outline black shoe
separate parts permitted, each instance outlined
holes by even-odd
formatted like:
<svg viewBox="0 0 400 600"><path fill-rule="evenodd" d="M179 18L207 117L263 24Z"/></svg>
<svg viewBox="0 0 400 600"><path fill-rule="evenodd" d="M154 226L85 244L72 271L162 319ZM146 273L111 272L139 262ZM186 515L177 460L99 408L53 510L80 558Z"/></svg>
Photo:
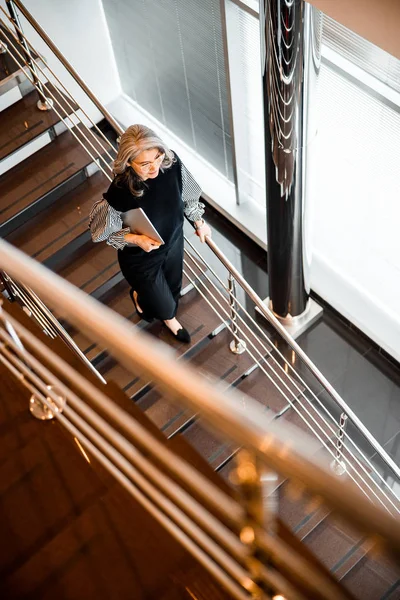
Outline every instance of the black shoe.
<svg viewBox="0 0 400 600"><path fill-rule="evenodd" d="M129 292L129 294L131 298L136 310L139 317L144 320L148 322L152 322L154 320L153 317L150 317L143 312L144 311L139 310L134 295L134 291L132 287Z"/></svg>
<svg viewBox="0 0 400 600"><path fill-rule="evenodd" d="M165 325L168 330L170 333L176 340L180 342L189 344L191 342L191 338L189 333L186 328L183 327L178 330L176 334L174 334L170 328L166 325Z"/></svg>

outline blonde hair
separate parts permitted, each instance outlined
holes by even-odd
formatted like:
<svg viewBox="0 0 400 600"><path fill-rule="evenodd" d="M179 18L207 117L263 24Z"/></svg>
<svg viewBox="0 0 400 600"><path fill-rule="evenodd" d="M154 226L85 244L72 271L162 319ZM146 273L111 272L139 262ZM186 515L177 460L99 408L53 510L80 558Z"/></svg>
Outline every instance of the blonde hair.
<svg viewBox="0 0 400 600"><path fill-rule="evenodd" d="M130 191L134 196L139 197L143 195L144 191L144 184L141 178L130 165L141 152L156 149L165 154L164 158L161 164L161 170L170 168L176 160L173 153L155 132L146 126L140 124L136 124L129 127L121 136L117 156L113 164L113 169L117 185L126 184Z"/></svg>

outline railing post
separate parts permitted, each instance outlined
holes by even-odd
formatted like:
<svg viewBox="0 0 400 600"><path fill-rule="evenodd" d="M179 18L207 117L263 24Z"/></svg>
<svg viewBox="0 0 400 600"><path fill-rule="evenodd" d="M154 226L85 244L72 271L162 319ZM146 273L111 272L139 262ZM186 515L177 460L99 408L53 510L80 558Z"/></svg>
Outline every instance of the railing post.
<svg viewBox="0 0 400 600"><path fill-rule="evenodd" d="M16 33L24 55L26 63L32 75L33 81L39 95L39 99L37 103L37 109L44 111L51 110L53 107L53 101L51 98L47 98L44 92L44 88L37 74L34 63L33 63L29 47L22 33L22 29L14 4L11 0L6 0L7 7L15 27Z"/></svg>
<svg viewBox="0 0 400 600"><path fill-rule="evenodd" d="M342 412L340 416L339 423L339 428L336 443L336 452L335 459L331 463L331 469L338 475L342 475L347 471L346 463L341 459L342 455L343 439L345 434L347 423L348 418L346 413Z"/></svg>
<svg viewBox="0 0 400 600"><path fill-rule="evenodd" d="M4 271L0 270L0 292L2 287L5 292L6 292L11 302L14 302L16 298L11 285Z"/></svg>
<svg viewBox="0 0 400 600"><path fill-rule="evenodd" d="M236 290L235 281L233 275L229 272L228 281L229 299L231 316L232 330L234 337L230 344L230 349L232 353L237 354L243 354L246 350L246 345L245 341L238 339L237 332L238 332L238 328L236 323L237 319L236 308L237 305L236 300Z"/></svg>
<svg viewBox="0 0 400 600"><path fill-rule="evenodd" d="M277 504L276 489L277 476L262 465L253 452L242 448L236 455L237 466L232 478L238 486L246 516L244 524L240 532L240 539L248 548L247 567L252 576L252 583L248 590L255 599L260 597L261 589L272 596L274 592L270 589L265 589L265 584L261 586L261 572L263 565L257 556L260 545L259 545L256 528L274 534L276 525Z"/></svg>

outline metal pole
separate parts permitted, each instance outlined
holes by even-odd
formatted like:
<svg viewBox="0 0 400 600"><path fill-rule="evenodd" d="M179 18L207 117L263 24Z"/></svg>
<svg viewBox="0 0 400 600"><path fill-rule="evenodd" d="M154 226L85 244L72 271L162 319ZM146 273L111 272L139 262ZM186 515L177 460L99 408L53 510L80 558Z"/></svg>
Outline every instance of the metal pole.
<svg viewBox="0 0 400 600"><path fill-rule="evenodd" d="M269 308L287 324L308 311L309 289L308 273L309 259L305 251L307 240L305 213L305 172L306 148L310 134L308 116L309 92L319 71L319 25L320 13L302 0L260 0L261 51L263 86L265 143L269 292Z"/></svg>
<svg viewBox="0 0 400 600"><path fill-rule="evenodd" d="M240 355L246 351L246 342L239 339L237 335L238 329L236 322L237 322L237 316L236 312L237 308L236 297L236 289L234 277L229 273L228 280L229 298L231 318L232 330L234 337L230 344L230 349L232 353Z"/></svg>
<svg viewBox="0 0 400 600"><path fill-rule="evenodd" d="M342 459L342 451L344 435L346 430L347 422L348 418L346 413L341 413L339 421L339 427L336 445L336 454L334 459L331 464L331 469L338 475L343 475L347 469L346 464Z"/></svg>
<svg viewBox="0 0 400 600"><path fill-rule="evenodd" d="M37 104L38 109L44 111L51 110L53 106L53 99L47 98L44 92L44 88L38 77L36 69L32 59L29 47L21 33L22 29L19 19L12 0L6 0L7 7L11 18L15 26L17 36L23 52L25 59L27 65L31 71L34 84L39 94L39 100Z"/></svg>
<svg viewBox="0 0 400 600"><path fill-rule="evenodd" d="M94 104L104 116L109 123L117 133L121 135L124 131L123 129L107 110L98 100L90 89L80 77L49 37L29 12L19 0L15 0L14 3L44 41L53 53L63 65L79 85L85 92Z"/></svg>

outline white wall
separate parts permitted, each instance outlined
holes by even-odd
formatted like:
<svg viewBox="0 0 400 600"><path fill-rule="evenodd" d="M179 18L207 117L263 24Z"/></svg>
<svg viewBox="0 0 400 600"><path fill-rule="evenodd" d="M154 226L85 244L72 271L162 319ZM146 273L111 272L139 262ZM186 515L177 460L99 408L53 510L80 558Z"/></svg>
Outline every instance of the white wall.
<svg viewBox="0 0 400 600"><path fill-rule="evenodd" d="M121 87L102 6L101 0L25 0L24 4L34 17L85 82L102 103L106 105L117 97L121 91ZM74 81L51 53L45 44L20 15L23 30L31 42L45 58L50 66L75 96L79 102L90 114L91 118L99 119L100 115ZM5 0L0 0L0 6L5 7ZM6 20L2 13L2 19Z"/></svg>

